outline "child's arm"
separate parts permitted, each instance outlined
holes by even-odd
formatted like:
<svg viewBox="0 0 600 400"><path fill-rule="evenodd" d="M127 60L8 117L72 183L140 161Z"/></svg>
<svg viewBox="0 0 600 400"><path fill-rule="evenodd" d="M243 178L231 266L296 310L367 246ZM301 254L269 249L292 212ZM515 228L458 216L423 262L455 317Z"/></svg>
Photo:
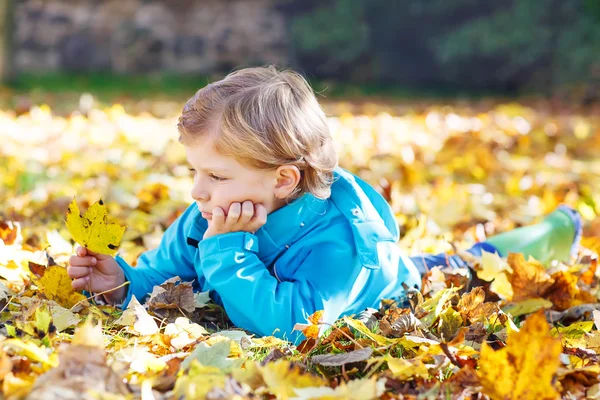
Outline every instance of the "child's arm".
<svg viewBox="0 0 600 400"><path fill-rule="evenodd" d="M142 253L138 259L136 268L129 266L125 260L117 255L116 259L124 272L126 281L130 282L126 298L123 303L123 307L127 306L133 294L141 302L152 291L154 286L162 284L167 279L178 276L184 281L190 281L198 279L193 260L196 249L186 243L189 232L194 228L200 229L198 235L202 236L204 227L198 227L202 219L196 218L199 213L197 205L193 204L168 227L165 232L158 248Z"/></svg>
<svg viewBox="0 0 600 400"><path fill-rule="evenodd" d="M304 260L300 261L296 274L297 280L280 282L272 276L257 255L259 242L255 235L245 232L234 232L215 236L204 239L198 246L200 253L199 261L201 270L210 286L218 292L229 317L236 325L263 335L285 336L289 340L293 341L299 337L299 332L291 332L295 323L306 322L306 317L318 310L324 310L324 321L331 323L335 321L345 309L356 278L357 270L350 267L355 260L354 250L349 243L334 238L311 249Z"/></svg>

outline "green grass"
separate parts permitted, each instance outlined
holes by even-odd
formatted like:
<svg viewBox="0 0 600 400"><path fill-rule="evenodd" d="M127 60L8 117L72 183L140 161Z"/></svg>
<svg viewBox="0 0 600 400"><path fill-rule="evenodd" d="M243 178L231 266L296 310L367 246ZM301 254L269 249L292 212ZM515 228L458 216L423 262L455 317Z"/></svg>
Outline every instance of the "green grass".
<svg viewBox="0 0 600 400"><path fill-rule="evenodd" d="M22 73L7 84L8 88L18 93L25 93L35 95L50 95L89 92L96 96L99 100L109 102L118 97L126 97L135 100L147 98L169 98L183 101L191 96L195 91L208 83L220 79L222 75L209 76L205 75L181 75L169 74L123 75L108 73L70 74L60 72L40 74ZM473 99L484 97L505 97L502 93L469 92L450 88L428 89L420 89L380 83L359 84L355 83L318 80L309 78L310 83L320 96L332 100L344 100L376 98L391 101L395 100L464 98Z"/></svg>

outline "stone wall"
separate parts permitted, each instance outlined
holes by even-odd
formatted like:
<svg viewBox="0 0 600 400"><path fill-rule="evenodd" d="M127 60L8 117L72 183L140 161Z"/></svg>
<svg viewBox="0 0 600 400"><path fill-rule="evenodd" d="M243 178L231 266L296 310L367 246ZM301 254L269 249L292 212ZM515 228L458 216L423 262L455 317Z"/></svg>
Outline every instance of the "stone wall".
<svg viewBox="0 0 600 400"><path fill-rule="evenodd" d="M87 71L94 70L113 71L121 73L163 71L205 73L228 70L239 65L275 63L281 65L286 63L289 48L284 15L275 8L275 0L61 0L14 0L13 69L16 73L23 71Z"/></svg>

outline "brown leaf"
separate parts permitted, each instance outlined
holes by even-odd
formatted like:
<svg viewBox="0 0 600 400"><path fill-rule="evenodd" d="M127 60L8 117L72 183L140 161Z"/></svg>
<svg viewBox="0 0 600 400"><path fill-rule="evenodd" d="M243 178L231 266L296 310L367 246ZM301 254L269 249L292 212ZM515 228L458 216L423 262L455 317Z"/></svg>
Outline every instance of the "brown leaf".
<svg viewBox="0 0 600 400"><path fill-rule="evenodd" d="M407 333L412 332L422 324L409 309L393 308L388 310L380 322L379 328L384 336L391 337L400 337Z"/></svg>
<svg viewBox="0 0 600 400"><path fill-rule="evenodd" d="M169 310L183 310L189 313L193 312L195 308L192 282L179 282L182 280L177 276L169 279L159 286L155 286L149 298L146 303L151 311L160 313L160 311Z"/></svg>
<svg viewBox="0 0 600 400"><path fill-rule="evenodd" d="M129 391L122 378L113 371L107 364L104 349L97 347L81 345L70 345L60 354L60 365L40 376L36 381L28 398L32 400L42 399L46 400L73 399L95 399L91 392L121 395L126 395Z"/></svg>
<svg viewBox="0 0 600 400"><path fill-rule="evenodd" d="M482 343L488 334L483 322L475 322L474 324L470 325L465 333L465 340L474 342L478 343Z"/></svg>
<svg viewBox="0 0 600 400"><path fill-rule="evenodd" d="M518 301L530 298L543 297L547 291L555 281L548 275L544 266L539 262L531 258L526 262L522 253L510 253L507 260L513 271L508 277L513 289L513 296L512 301Z"/></svg>
<svg viewBox="0 0 600 400"><path fill-rule="evenodd" d="M575 302L580 290L577 286L578 278L572 274L561 271L551 275L554 282L547 292L547 299L551 301L554 305L554 309L561 311L582 303Z"/></svg>
<svg viewBox="0 0 600 400"><path fill-rule="evenodd" d="M328 354L316 355L311 358L311 361L317 364L325 366L341 366L346 364L364 361L370 358L373 353L373 349L369 347L365 348L346 353L334 354Z"/></svg>

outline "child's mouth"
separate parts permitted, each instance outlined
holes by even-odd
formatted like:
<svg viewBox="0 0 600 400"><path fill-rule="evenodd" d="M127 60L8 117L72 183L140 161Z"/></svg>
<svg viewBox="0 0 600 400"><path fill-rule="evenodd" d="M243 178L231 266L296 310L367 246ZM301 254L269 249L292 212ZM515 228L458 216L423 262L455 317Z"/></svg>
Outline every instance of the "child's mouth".
<svg viewBox="0 0 600 400"><path fill-rule="evenodd" d="M201 214L203 218L207 219L212 218L212 213L202 212Z"/></svg>

